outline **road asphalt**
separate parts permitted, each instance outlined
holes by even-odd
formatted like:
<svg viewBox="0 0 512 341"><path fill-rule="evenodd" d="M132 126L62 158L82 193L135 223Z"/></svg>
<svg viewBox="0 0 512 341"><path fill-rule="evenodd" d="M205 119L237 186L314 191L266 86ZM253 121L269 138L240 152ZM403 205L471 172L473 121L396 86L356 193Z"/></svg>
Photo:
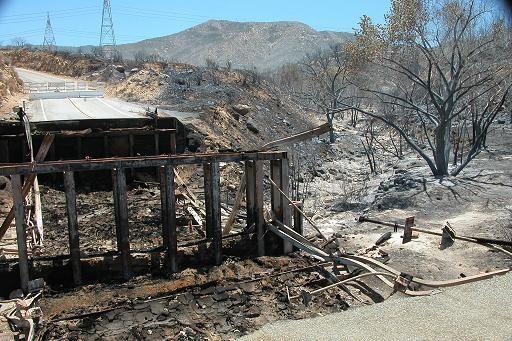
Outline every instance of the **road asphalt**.
<svg viewBox="0 0 512 341"><path fill-rule="evenodd" d="M241 338L245 341L266 340L401 340L512 340L512 273L492 279L445 289L441 292L427 297L402 297L393 299L374 305L350 309L346 311L310 319L291 321L282 321L269 324L252 334Z"/></svg>
<svg viewBox="0 0 512 341"><path fill-rule="evenodd" d="M143 104L127 102L112 98L96 97L73 97L73 93L65 94L70 97L58 98L54 98L34 99L26 103L27 112L32 122L71 120L109 119L144 118L147 106ZM74 81L70 78L66 78L26 69L16 68L15 70L20 78L26 83L33 82L40 83ZM192 118L196 118L198 115L194 113L187 113L165 110L158 110L162 116L175 117L183 121Z"/></svg>

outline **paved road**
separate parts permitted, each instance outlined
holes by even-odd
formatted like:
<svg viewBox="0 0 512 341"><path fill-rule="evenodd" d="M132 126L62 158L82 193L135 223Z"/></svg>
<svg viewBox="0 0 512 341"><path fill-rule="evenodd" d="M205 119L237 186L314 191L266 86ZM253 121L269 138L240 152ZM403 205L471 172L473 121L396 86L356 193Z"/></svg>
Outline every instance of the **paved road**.
<svg viewBox="0 0 512 341"><path fill-rule="evenodd" d="M270 324L251 335L242 338L242 340L346 340L512 340L512 273L493 279L447 289L441 293L427 297L393 299L379 304L351 309L347 311L311 319L292 321L283 321Z"/></svg>
<svg viewBox="0 0 512 341"><path fill-rule="evenodd" d="M42 121L71 120L90 119L132 118L139 118L144 117L145 110L140 106L112 99L102 98L85 98L42 99L30 101L27 105L27 111L31 117L31 121L37 122Z"/></svg>
<svg viewBox="0 0 512 341"><path fill-rule="evenodd" d="M56 82L61 82L70 81L70 78L61 77L31 70L20 68L15 68L15 71L20 78L25 82L37 83Z"/></svg>
<svg viewBox="0 0 512 341"><path fill-rule="evenodd" d="M62 98L53 98L35 99L27 102L27 112L31 121L35 122L48 121L71 120L106 119L138 118L145 117L145 113L147 106L139 103L131 103L112 98L96 97L77 97L76 93L59 92L63 96L69 96ZM35 82L39 83L72 81L74 79L56 76L45 73L20 68L16 68L17 75L25 82ZM164 116L173 117L183 120L196 118L199 115L192 113L187 113L165 110L159 110L160 114Z"/></svg>

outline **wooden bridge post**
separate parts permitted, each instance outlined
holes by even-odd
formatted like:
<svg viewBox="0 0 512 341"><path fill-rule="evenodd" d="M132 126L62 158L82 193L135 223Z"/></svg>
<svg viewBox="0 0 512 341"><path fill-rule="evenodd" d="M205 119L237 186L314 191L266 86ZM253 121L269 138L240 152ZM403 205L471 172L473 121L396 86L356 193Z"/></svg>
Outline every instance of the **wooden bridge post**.
<svg viewBox="0 0 512 341"><path fill-rule="evenodd" d="M204 165L205 175L205 194L206 216L206 224L207 238L209 233L212 239L212 249L214 254L215 264L220 265L222 261L222 238L221 215L220 188L220 181L219 162L213 162Z"/></svg>
<svg viewBox="0 0 512 341"><path fill-rule="evenodd" d="M255 223L255 186L256 182L255 175L255 165L253 161L246 161L245 164L246 188L246 208L247 218L246 223L248 229Z"/></svg>
<svg viewBox="0 0 512 341"><path fill-rule="evenodd" d="M76 207L76 193L74 176L74 172L64 172L64 183L66 199L66 204L68 220L68 227L69 245L74 284L80 286L82 282L81 269L80 253L79 238L78 223Z"/></svg>
<svg viewBox="0 0 512 341"><path fill-rule="evenodd" d="M289 163L287 158L280 160L280 172L279 172L281 184L281 190L289 197ZM279 193L281 202L282 212L282 222L287 226L292 227L292 212L291 207L288 201L285 196ZM293 252L293 245L289 242L283 240L283 253L286 254Z"/></svg>
<svg viewBox="0 0 512 341"><path fill-rule="evenodd" d="M25 216L24 199L23 200L21 177L20 175L11 175L11 181L13 196L16 228L18 252L20 279L20 285L23 292L28 294L29 270L28 257L26 241Z"/></svg>
<svg viewBox="0 0 512 341"><path fill-rule="evenodd" d="M116 205L115 206L117 213L116 226L118 238L118 250L121 254L122 272L123 279L128 279L131 277L130 262L130 248L129 237L128 214L125 170L122 168L117 168L113 171L115 172L114 193Z"/></svg>
<svg viewBox="0 0 512 341"><path fill-rule="evenodd" d="M171 155L175 155L177 153L176 138L176 131L171 131L170 134L170 153Z"/></svg>
<svg viewBox="0 0 512 341"><path fill-rule="evenodd" d="M177 242L176 219L176 203L174 185L174 166L165 166L160 168L161 195L162 205L162 225L163 241L166 252L166 259L168 270L173 273L178 271L177 260Z"/></svg>
<svg viewBox="0 0 512 341"><path fill-rule="evenodd" d="M254 214L256 233L257 242L258 256L265 256L265 242L264 238L265 232L265 221L263 211L263 161L258 160L254 162L254 183L255 181L254 190Z"/></svg>
<svg viewBox="0 0 512 341"><path fill-rule="evenodd" d="M271 196L272 218L281 222L287 226L291 227L291 212L288 201L286 199L278 190L275 186L271 186ZM289 168L287 159L271 160L271 179L284 193L288 194L289 188ZM281 240L276 238L271 238L273 244L271 247L279 253L282 252L285 254L292 252L293 248L290 242L283 241L281 245L274 244Z"/></svg>
<svg viewBox="0 0 512 341"><path fill-rule="evenodd" d="M0 163L9 163L9 143L8 139L1 139L0 142Z"/></svg>

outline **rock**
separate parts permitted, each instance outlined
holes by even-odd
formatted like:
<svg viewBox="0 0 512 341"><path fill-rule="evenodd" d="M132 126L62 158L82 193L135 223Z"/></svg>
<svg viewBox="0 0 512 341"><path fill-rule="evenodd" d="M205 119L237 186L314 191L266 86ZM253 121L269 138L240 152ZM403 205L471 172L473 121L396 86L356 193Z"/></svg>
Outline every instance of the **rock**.
<svg viewBox="0 0 512 341"><path fill-rule="evenodd" d="M375 245L380 245L384 243L386 241L390 239L392 235L391 232L388 231L379 237L377 241L376 240Z"/></svg>
<svg viewBox="0 0 512 341"><path fill-rule="evenodd" d="M218 293L213 296L213 299L217 301L224 301L228 299L229 297L229 295L225 292L221 292L223 293Z"/></svg>
<svg viewBox="0 0 512 341"><path fill-rule="evenodd" d="M203 309L207 308L205 307L210 307L215 303L214 299L210 296L206 296L208 297L201 298L197 298L196 301L199 307Z"/></svg>
<svg viewBox="0 0 512 341"><path fill-rule="evenodd" d="M186 294L179 295L177 298L178 302L182 303L183 304L187 304L193 301L194 301L194 296L190 293L184 293Z"/></svg>
<svg viewBox="0 0 512 341"><path fill-rule="evenodd" d="M251 107L247 105L243 104L237 104L232 106L232 109L241 115L245 115L249 113L251 111Z"/></svg>
<svg viewBox="0 0 512 341"><path fill-rule="evenodd" d="M9 299L14 299L23 298L23 291L21 289L17 289L13 291L9 294Z"/></svg>
<svg viewBox="0 0 512 341"><path fill-rule="evenodd" d="M247 129L248 129L252 132L256 134L260 133L259 132L259 129L255 126L255 122L251 119L249 119L246 124Z"/></svg>
<svg viewBox="0 0 512 341"><path fill-rule="evenodd" d="M120 65L114 65L114 69L119 72L122 73L126 72L125 71L125 70L124 66Z"/></svg>
<svg viewBox="0 0 512 341"><path fill-rule="evenodd" d="M215 293L216 290L215 287L211 286L209 287L208 287L204 289L202 289L199 293L199 295L210 295L214 293Z"/></svg>
<svg viewBox="0 0 512 341"><path fill-rule="evenodd" d="M257 317L261 315L261 312L259 308L255 307L251 307L245 314L245 317L248 318L253 318Z"/></svg>
<svg viewBox="0 0 512 341"><path fill-rule="evenodd" d="M135 313L135 318L138 323L138 324L142 324L148 322L148 321L152 321L154 317L152 313L148 311L143 311L145 312L140 312L136 314Z"/></svg>
<svg viewBox="0 0 512 341"><path fill-rule="evenodd" d="M150 306L149 305L148 303L141 303L134 305L133 309L136 310L140 310L145 309Z"/></svg>
<svg viewBox="0 0 512 341"><path fill-rule="evenodd" d="M187 146L188 150L192 152L196 152L202 144L203 140L203 136L200 134L196 132L191 132L186 135Z"/></svg>
<svg viewBox="0 0 512 341"><path fill-rule="evenodd" d="M167 308L165 308L164 304L160 302L151 302L150 305L150 309L152 314L156 315L160 315L166 313L167 313Z"/></svg>
<svg viewBox="0 0 512 341"><path fill-rule="evenodd" d="M254 282L249 282L247 283L241 283L239 286L244 292L249 294L254 293L257 289L256 283Z"/></svg>

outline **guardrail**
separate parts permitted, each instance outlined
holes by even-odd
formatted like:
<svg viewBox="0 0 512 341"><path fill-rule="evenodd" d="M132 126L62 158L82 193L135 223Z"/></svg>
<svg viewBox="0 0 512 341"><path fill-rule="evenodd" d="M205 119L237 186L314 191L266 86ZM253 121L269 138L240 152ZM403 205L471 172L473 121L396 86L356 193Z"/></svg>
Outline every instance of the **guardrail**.
<svg viewBox="0 0 512 341"><path fill-rule="evenodd" d="M41 83L29 82L25 82L24 89L26 93L37 93L60 92L87 91L103 91L105 83L101 82L91 81L76 81L72 82L47 82Z"/></svg>
<svg viewBox="0 0 512 341"><path fill-rule="evenodd" d="M72 82L44 82L40 83L34 82L25 82L23 91L29 95L29 100L40 99L75 97L102 97L104 94L104 87L105 83L93 81L92 82L86 81L76 81Z"/></svg>

